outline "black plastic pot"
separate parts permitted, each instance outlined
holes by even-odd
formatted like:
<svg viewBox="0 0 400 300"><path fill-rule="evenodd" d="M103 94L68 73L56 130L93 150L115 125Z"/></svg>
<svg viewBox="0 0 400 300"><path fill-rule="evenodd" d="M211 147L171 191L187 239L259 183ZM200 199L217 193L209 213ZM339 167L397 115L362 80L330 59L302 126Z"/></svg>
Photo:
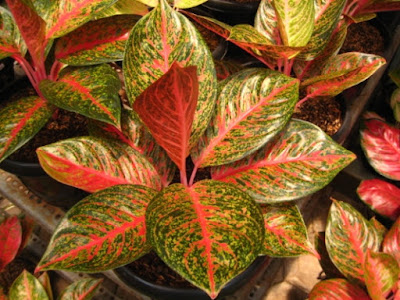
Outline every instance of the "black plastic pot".
<svg viewBox="0 0 400 300"><path fill-rule="evenodd" d="M115 274L126 284L134 290L155 300L210 300L210 298L203 290L192 288L175 288L163 286L150 282L138 276L128 267L124 266L114 270ZM219 295L216 299L220 300L227 296L233 295L247 284L255 284L257 279L264 273L270 262L270 258L265 256L257 258L248 268L229 282L226 285L221 291Z"/></svg>

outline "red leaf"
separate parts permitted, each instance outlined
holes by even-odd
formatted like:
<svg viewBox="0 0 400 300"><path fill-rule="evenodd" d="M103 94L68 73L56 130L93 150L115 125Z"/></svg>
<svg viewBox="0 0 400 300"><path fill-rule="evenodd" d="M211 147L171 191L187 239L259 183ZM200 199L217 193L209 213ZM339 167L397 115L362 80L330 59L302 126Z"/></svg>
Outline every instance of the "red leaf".
<svg viewBox="0 0 400 300"><path fill-rule="evenodd" d="M167 73L146 89L134 102L133 107L146 125L159 145L163 147L171 158L176 164L181 171L185 168L185 160L189 153L189 141L193 119L197 103L198 93L198 83L196 67L192 66L181 68L178 63L174 63Z"/></svg>
<svg viewBox="0 0 400 300"><path fill-rule="evenodd" d="M312 290L309 295L309 300L363 300L370 300L370 299L363 289L356 285L351 283L345 279L335 278L337 279L331 279L319 282Z"/></svg>
<svg viewBox="0 0 400 300"><path fill-rule="evenodd" d="M393 220L400 216L400 189L393 185L388 182L378 179L371 179L362 181L357 190L357 192L361 200L371 207L376 212Z"/></svg>
<svg viewBox="0 0 400 300"><path fill-rule="evenodd" d="M400 219L399 217L385 236L382 245L383 252L391 254L395 257L398 263L400 264Z"/></svg>
<svg viewBox="0 0 400 300"><path fill-rule="evenodd" d="M21 244L22 236L22 229L21 225L17 216L12 217L8 218L0 225L0 271L9 263L14 259L17 254Z"/></svg>

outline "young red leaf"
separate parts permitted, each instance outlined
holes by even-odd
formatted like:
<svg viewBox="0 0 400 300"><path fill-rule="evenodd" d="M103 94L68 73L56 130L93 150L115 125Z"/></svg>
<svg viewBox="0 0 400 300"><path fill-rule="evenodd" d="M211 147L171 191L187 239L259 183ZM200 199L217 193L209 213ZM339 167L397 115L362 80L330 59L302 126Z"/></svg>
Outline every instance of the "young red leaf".
<svg viewBox="0 0 400 300"><path fill-rule="evenodd" d="M195 66L181 68L178 63L173 63L170 70L145 90L134 102L133 107L148 128L159 145L162 146L181 171L185 169L186 158L189 154L189 142L194 115L196 108L199 91L199 85Z"/></svg>
<svg viewBox="0 0 400 300"><path fill-rule="evenodd" d="M384 238L382 245L383 252L393 255L396 259L399 265L400 265L400 218L398 218L387 233Z"/></svg>
<svg viewBox="0 0 400 300"><path fill-rule="evenodd" d="M1 23L0 30L0 59L13 55L19 55L23 57L26 51L26 47L25 43L22 39L18 29L16 25L12 16L8 10L1 6L0 7L0 25Z"/></svg>
<svg viewBox="0 0 400 300"><path fill-rule="evenodd" d="M338 278L321 281L315 285L309 295L308 299L311 300L370 300L370 299L366 292L362 288L355 284L348 281L349 280Z"/></svg>
<svg viewBox="0 0 400 300"><path fill-rule="evenodd" d="M55 230L46 251L38 265L36 272L43 270L64 270L88 272L99 272L111 269L130 263L150 250L151 246L147 243L146 234L145 214L147 205L157 192L147 187L136 185L118 185L103 190L86 197L68 211Z"/></svg>
<svg viewBox="0 0 400 300"><path fill-rule="evenodd" d="M46 291L40 283L38 279L27 271L25 269L12 284L9 291L9 299L16 300L24 299L35 300L49 300L48 296Z"/></svg>
<svg viewBox="0 0 400 300"><path fill-rule="evenodd" d="M86 279L82 279L73 283L70 285L65 289L64 289L57 299L62 300L68 300L72 299L83 300L88 300L92 299L93 296L100 286L103 280L104 279L95 279L90 278Z"/></svg>
<svg viewBox="0 0 400 300"><path fill-rule="evenodd" d="M4 269L6 265L12 261L16 256L20 247L22 239L22 229L21 224L17 216L13 216L5 219L0 225L0 271Z"/></svg>
<svg viewBox="0 0 400 300"><path fill-rule="evenodd" d="M396 180L400 180L400 129L399 129L388 124L381 120L375 119L364 120L363 126L360 133L361 137L360 144L371 166L380 174L390 179Z"/></svg>
<svg viewBox="0 0 400 300"><path fill-rule="evenodd" d="M394 185L388 182L378 179L371 179L367 180L363 180L357 189L358 197L363 201L375 211L380 214L389 218L395 221L400 215L400 189Z"/></svg>

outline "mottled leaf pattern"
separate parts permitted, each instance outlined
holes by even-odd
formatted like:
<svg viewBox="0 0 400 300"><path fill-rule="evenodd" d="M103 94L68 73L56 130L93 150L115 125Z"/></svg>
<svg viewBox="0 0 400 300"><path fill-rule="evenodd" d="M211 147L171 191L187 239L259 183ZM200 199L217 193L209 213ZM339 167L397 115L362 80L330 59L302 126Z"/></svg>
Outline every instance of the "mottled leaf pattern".
<svg viewBox="0 0 400 300"><path fill-rule="evenodd" d="M282 44L282 42L279 31L277 15L271 0L261 0L255 18L254 25L255 29L266 37L271 44L278 45Z"/></svg>
<svg viewBox="0 0 400 300"><path fill-rule="evenodd" d="M0 162L8 156L27 142L43 127L50 118L53 112L53 106L49 104L43 99L37 96L30 96L32 97L22 98L12 102L0 110Z"/></svg>
<svg viewBox="0 0 400 300"><path fill-rule="evenodd" d="M393 255L397 261L400 266L400 219L399 217L396 221L385 236L382 245L383 252Z"/></svg>
<svg viewBox="0 0 400 300"><path fill-rule="evenodd" d="M43 168L50 176L63 183L74 186L89 192L95 192L114 185L121 184L138 184L150 187L159 190L161 187L161 182L156 170L143 155L124 143L91 137L81 137L65 140L38 148L37 152L40 163Z"/></svg>
<svg viewBox="0 0 400 300"><path fill-rule="evenodd" d="M166 1L162 0L158 6L148 14L140 19L133 28L128 41L124 61L124 73L128 96L131 103L149 86L167 72L174 62L178 62L183 67L196 65L200 92L192 128L190 146L194 145L207 126L215 103L216 91L216 76L211 53L197 30L186 17L171 8Z"/></svg>
<svg viewBox="0 0 400 300"><path fill-rule="evenodd" d="M313 288L309 295L308 299L311 300L366 300L370 300L370 299L366 292L359 286L344 279L338 278L330 279L318 282Z"/></svg>
<svg viewBox="0 0 400 300"><path fill-rule="evenodd" d="M25 43L22 39L19 31L10 12L5 8L0 6L0 59L16 54L24 56L26 51L26 47Z"/></svg>
<svg viewBox="0 0 400 300"><path fill-rule="evenodd" d="M189 188L179 184L170 185L160 193L150 202L146 214L146 224L148 232L148 238L158 255L171 267L189 281L204 290L214 299L224 284L244 270L258 255L262 246L264 235L263 220L261 210L251 197L234 186L216 181L207 180L198 182Z"/></svg>
<svg viewBox="0 0 400 300"><path fill-rule="evenodd" d="M214 60L214 64L215 64L217 78L219 81L227 78L235 73L236 73L243 69L242 65L234 61L224 60Z"/></svg>
<svg viewBox="0 0 400 300"><path fill-rule="evenodd" d="M120 99L118 94L121 84L117 72L108 65L103 63L103 65L77 68L70 68L63 73L57 81L45 80L41 81L40 88L46 99L57 106L67 110L76 112L88 117L108 123L118 127L120 126L120 118L121 108Z"/></svg>
<svg viewBox="0 0 400 300"><path fill-rule="evenodd" d="M72 299L87 300L93 299L92 298L99 287L102 281L102 279L97 279L87 278L89 279L84 279L77 281L70 285L65 289L62 292L59 296L58 300L68 300Z"/></svg>
<svg viewBox="0 0 400 300"><path fill-rule="evenodd" d="M315 238L315 248L317 252L320 256L319 262L327 278L342 278L344 277L341 273L336 267L331 260L327 251L325 241L325 232L318 232Z"/></svg>
<svg viewBox="0 0 400 300"><path fill-rule="evenodd" d="M332 261L345 277L356 282L364 282L364 271L363 266L367 249L378 251L380 247L380 241L379 234L373 226L355 209L348 203L338 201L334 201L330 209L326 227L326 246L330 257Z"/></svg>
<svg viewBox="0 0 400 300"><path fill-rule="evenodd" d="M375 119L369 119L363 121L363 126L361 130L360 144L371 166L380 174L390 179L396 180L400 180L400 129L390 125L381 120Z"/></svg>
<svg viewBox="0 0 400 300"><path fill-rule="evenodd" d="M49 299L45 290L40 283L38 279L28 272L29 271L24 270L17 278L13 283L10 288L9 293L9 299L16 300L47 300Z"/></svg>
<svg viewBox="0 0 400 300"><path fill-rule="evenodd" d="M297 199L313 193L326 185L335 177L337 173L350 163L355 158L354 154L337 144L318 127L308 122L297 120L291 120L288 125L271 144L268 144L255 153L241 160L231 164L212 168L212 178L218 180L235 184L247 192L259 202L268 203Z"/></svg>
<svg viewBox="0 0 400 300"><path fill-rule="evenodd" d="M22 239L22 229L21 224L17 216L12 216L14 217L9 217L4 220L0 225L0 271L2 271L6 265L12 261L16 256L20 247Z"/></svg>
<svg viewBox="0 0 400 300"><path fill-rule="evenodd" d="M57 40L55 48L55 58L63 63L74 66L99 64L121 60L123 59L125 46L130 31L138 19L136 16L126 15L110 17L87 23L74 31Z"/></svg>
<svg viewBox="0 0 400 300"><path fill-rule="evenodd" d="M369 206L376 212L393 220L396 220L400 215L400 189L394 185L388 182L378 179L370 179L368 180L363 180L357 189L357 193L361 200L365 202Z"/></svg>
<svg viewBox="0 0 400 300"><path fill-rule="evenodd" d="M198 144L191 153L196 165L200 167L221 165L235 161L244 157L260 148L282 130L291 117L295 105L298 99L298 88L299 84L297 80L277 72L266 69L251 68L238 72L220 84L220 90L215 111L208 128Z"/></svg>
<svg viewBox="0 0 400 300"><path fill-rule="evenodd" d="M270 205L265 205L262 209L264 218L265 232L264 246L260 253L273 257L291 257L310 252L314 253L315 252L311 244L308 239L307 229L303 219L299 210L295 203L291 202Z"/></svg>
<svg viewBox="0 0 400 300"><path fill-rule="evenodd" d="M49 299L49 300L53 300L54 298L51 283L50 278L47 272L44 272L37 278L38 280L45 290Z"/></svg>
<svg viewBox="0 0 400 300"><path fill-rule="evenodd" d="M138 15L142 16L148 13L149 12L148 7L144 4L138 1L132 0L119 0L112 5L102 10L98 13L95 15L95 19L103 18L118 15Z"/></svg>
<svg viewBox="0 0 400 300"><path fill-rule="evenodd" d="M383 241L384 236L385 236L388 231L388 229L375 218L377 217L373 216L369 221L370 223L375 229L378 233L379 237L379 243L381 244Z"/></svg>
<svg viewBox="0 0 400 300"><path fill-rule="evenodd" d="M207 1L208 0L174 0L174 7L183 9L195 7Z"/></svg>
<svg viewBox="0 0 400 300"><path fill-rule="evenodd" d="M148 204L157 192L147 187L136 185L117 185L88 196L79 202L68 211L55 230L46 251L38 265L36 271L45 270L64 270L88 272L99 272L115 268L129 263L146 253L151 248L146 239L146 232L145 215Z"/></svg>

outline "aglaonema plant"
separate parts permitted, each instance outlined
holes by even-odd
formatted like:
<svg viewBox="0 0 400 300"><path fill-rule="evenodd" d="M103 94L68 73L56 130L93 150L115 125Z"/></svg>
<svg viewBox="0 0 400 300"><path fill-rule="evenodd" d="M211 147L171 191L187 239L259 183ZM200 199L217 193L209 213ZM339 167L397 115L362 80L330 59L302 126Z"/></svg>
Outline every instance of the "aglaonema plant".
<svg viewBox="0 0 400 300"><path fill-rule="evenodd" d="M143 14L147 11L144 5L131 0L128 8L126 0L109 0L105 1L93 0L65 2L46 2L34 0L12 0L6 1L8 8L0 7L0 59L10 56L18 62L24 70L37 95L17 99L1 109L0 114L0 161L2 161L32 138L46 123L51 118L57 117L57 107L82 114L89 118L103 121L120 127L120 104L118 93L120 83L117 73L106 63L122 60L125 43L128 37L129 31L138 18L131 14Z"/></svg>
<svg viewBox="0 0 400 300"><path fill-rule="evenodd" d="M181 13L162 0L155 8L136 23L131 32L126 46L123 67L125 83L130 106L122 109L121 128L102 122L93 122L90 127L91 136L69 139L38 148L37 153L41 164L47 173L59 181L92 192L68 211L56 229L36 271L58 269L85 272L97 272L115 268L130 263L153 249L164 262L190 282L215 298L226 283L246 269L259 255L282 256L294 256L315 251L308 239L304 221L294 200L307 196L327 185L337 173L354 159L354 155L336 143L316 126L304 121L290 119L299 96L299 81L282 73L262 68L245 69L218 83L210 51L191 22ZM199 173L209 173L210 179L200 179Z"/></svg>

